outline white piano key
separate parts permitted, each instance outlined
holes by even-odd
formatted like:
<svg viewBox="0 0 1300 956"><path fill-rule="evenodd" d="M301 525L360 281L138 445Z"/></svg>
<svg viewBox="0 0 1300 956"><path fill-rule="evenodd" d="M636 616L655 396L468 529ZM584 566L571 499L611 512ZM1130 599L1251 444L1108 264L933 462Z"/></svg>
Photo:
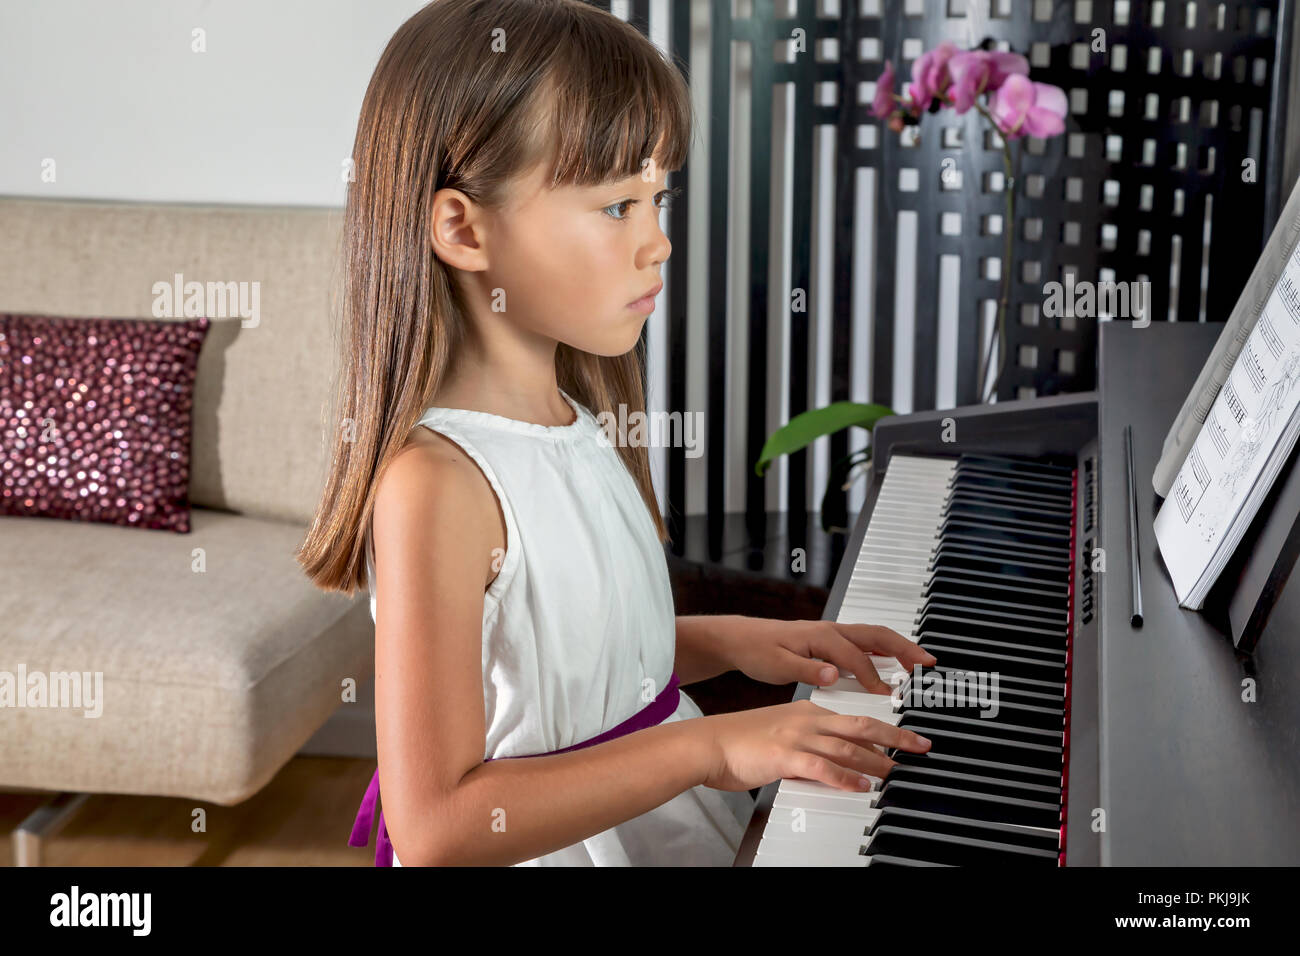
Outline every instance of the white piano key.
<svg viewBox="0 0 1300 956"><path fill-rule="evenodd" d="M877 791L843 790L818 781L794 778L781 779L778 789L778 796L797 797L822 797L832 800L840 800L850 803L866 806L874 806L880 795ZM781 805L798 805L782 803Z"/></svg>
<svg viewBox="0 0 1300 956"><path fill-rule="evenodd" d="M829 707L834 703L848 703L863 709L880 712L887 715L896 711L890 695L871 692L862 687L855 679L845 682L851 686L836 687L840 682L824 687L817 687L812 690L811 695L813 702Z"/></svg>
<svg viewBox="0 0 1300 956"><path fill-rule="evenodd" d="M773 807L835 813L858 817L865 817L874 809L879 797L879 791L870 791L874 794L869 801L860 802L840 799L833 796L778 792L773 802ZM864 792L863 796L869 795Z"/></svg>
<svg viewBox="0 0 1300 956"><path fill-rule="evenodd" d="M903 666L896 658L888 657L873 657L871 662L881 679L888 683L896 677L904 678L908 676L910 672L909 668Z"/></svg>
<svg viewBox="0 0 1300 956"><path fill-rule="evenodd" d="M923 587L887 587L877 582L868 588L846 590L844 604L853 608L870 609L889 614L894 618L911 622L917 618L917 605L923 602Z"/></svg>
<svg viewBox="0 0 1300 956"><path fill-rule="evenodd" d="M832 684L818 689L826 691L848 692L859 693L868 693L861 685L854 676L845 672L841 672L841 677ZM875 695L881 697L888 700L888 695Z"/></svg>
<svg viewBox="0 0 1300 956"><path fill-rule="evenodd" d="M846 817L834 817L846 825L837 827L807 826L803 829L797 829L791 825L774 824L770 821L764 832L763 841L775 844L786 844L797 849L802 847L809 852L815 852L810 848L855 849L866 844L869 839L865 833L879 815L880 811L874 811L874 816L856 821Z"/></svg>
<svg viewBox="0 0 1300 956"><path fill-rule="evenodd" d="M873 657L871 662L881 679L888 685L896 686L911 676L909 670L905 668L894 658ZM864 688L851 673L841 670L839 679L831 685L813 688L819 690L839 690L852 693L873 694ZM890 694L874 694L879 697L888 698Z"/></svg>
<svg viewBox="0 0 1300 956"><path fill-rule="evenodd" d="M765 838L760 844L754 862L754 866L789 866L802 867L825 866L869 866L870 858L862 855L855 849L810 859L798 850L779 844L766 844Z"/></svg>
<svg viewBox="0 0 1300 956"><path fill-rule="evenodd" d="M891 706L889 697L884 697L885 705L881 706L873 702L871 698L884 696L867 693L853 694L849 692L827 693L819 689L814 689L810 698L813 703L844 715L869 717L884 723L896 725L901 721L902 715Z"/></svg>
<svg viewBox="0 0 1300 956"><path fill-rule="evenodd" d="M802 829L812 831L829 832L850 838L856 835L863 835L866 829L872 825L878 815L861 816L796 808L774 808L769 811L766 830L774 833Z"/></svg>
<svg viewBox="0 0 1300 956"><path fill-rule="evenodd" d="M837 814L791 813L788 819L774 820L770 818L764 836L784 842L808 842L844 846L852 843L864 845L867 841L866 831L875 823L882 811L876 810L866 817L855 818Z"/></svg>

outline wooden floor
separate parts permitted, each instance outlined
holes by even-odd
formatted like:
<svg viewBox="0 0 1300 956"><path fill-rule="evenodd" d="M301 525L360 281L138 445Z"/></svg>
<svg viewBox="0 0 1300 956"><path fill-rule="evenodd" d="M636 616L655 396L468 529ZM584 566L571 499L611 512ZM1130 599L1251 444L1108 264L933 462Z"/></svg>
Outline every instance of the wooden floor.
<svg viewBox="0 0 1300 956"><path fill-rule="evenodd" d="M346 845L358 807L376 766L372 760L308 756L294 757L259 794L232 808L184 799L117 795L92 795L62 831L46 846L44 864L52 866L373 866L374 842L361 849ZM13 865L12 830L50 795L0 792L0 866ZM206 811L206 833L192 832L193 811L198 807Z"/></svg>

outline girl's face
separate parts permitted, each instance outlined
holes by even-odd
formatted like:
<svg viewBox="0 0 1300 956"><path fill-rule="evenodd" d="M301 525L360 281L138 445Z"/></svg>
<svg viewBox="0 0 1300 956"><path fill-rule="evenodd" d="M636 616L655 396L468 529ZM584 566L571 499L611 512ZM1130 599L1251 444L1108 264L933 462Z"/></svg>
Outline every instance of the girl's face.
<svg viewBox="0 0 1300 956"><path fill-rule="evenodd" d="M671 252L671 244L660 227L660 211L667 206L666 171L648 163L645 173L602 186L545 188L543 165L511 186L509 199L501 209L483 212L484 269L473 276L491 309L505 312L517 329L530 331L590 353L608 356L622 355L635 346L651 307L633 302L662 288L661 269Z"/></svg>

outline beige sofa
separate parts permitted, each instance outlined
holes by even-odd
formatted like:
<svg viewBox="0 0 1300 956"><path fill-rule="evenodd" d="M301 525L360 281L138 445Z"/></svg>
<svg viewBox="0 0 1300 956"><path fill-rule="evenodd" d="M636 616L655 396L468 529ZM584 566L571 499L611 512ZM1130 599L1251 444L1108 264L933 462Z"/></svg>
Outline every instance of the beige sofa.
<svg viewBox="0 0 1300 956"><path fill-rule="evenodd" d="M40 848L88 793L166 795L230 806L256 794L296 752L373 756L373 630L364 593L351 599L315 590L293 558L316 504L325 469L326 404L336 364L331 306L342 212L336 209L130 204L0 198L0 312L36 312L67 316L152 317L153 283L171 280L260 283L260 313L256 326L237 317L214 318L197 364L190 486L192 532L184 534L42 518L0 518L0 670L103 672L103 706L98 718L67 708L0 708L0 789L40 789L62 794L14 832L16 863L39 863ZM342 703L342 688L349 677L359 686L359 703ZM196 572L195 549L206 567Z"/></svg>

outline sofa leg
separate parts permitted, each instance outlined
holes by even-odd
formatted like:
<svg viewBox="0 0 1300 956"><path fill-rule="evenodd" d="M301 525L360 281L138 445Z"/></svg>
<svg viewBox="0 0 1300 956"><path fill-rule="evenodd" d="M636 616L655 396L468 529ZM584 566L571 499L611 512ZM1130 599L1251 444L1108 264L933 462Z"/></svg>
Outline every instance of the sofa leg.
<svg viewBox="0 0 1300 956"><path fill-rule="evenodd" d="M43 848L75 815L89 798L90 794L65 792L57 795L28 815L13 832L14 865L18 867L43 865Z"/></svg>

